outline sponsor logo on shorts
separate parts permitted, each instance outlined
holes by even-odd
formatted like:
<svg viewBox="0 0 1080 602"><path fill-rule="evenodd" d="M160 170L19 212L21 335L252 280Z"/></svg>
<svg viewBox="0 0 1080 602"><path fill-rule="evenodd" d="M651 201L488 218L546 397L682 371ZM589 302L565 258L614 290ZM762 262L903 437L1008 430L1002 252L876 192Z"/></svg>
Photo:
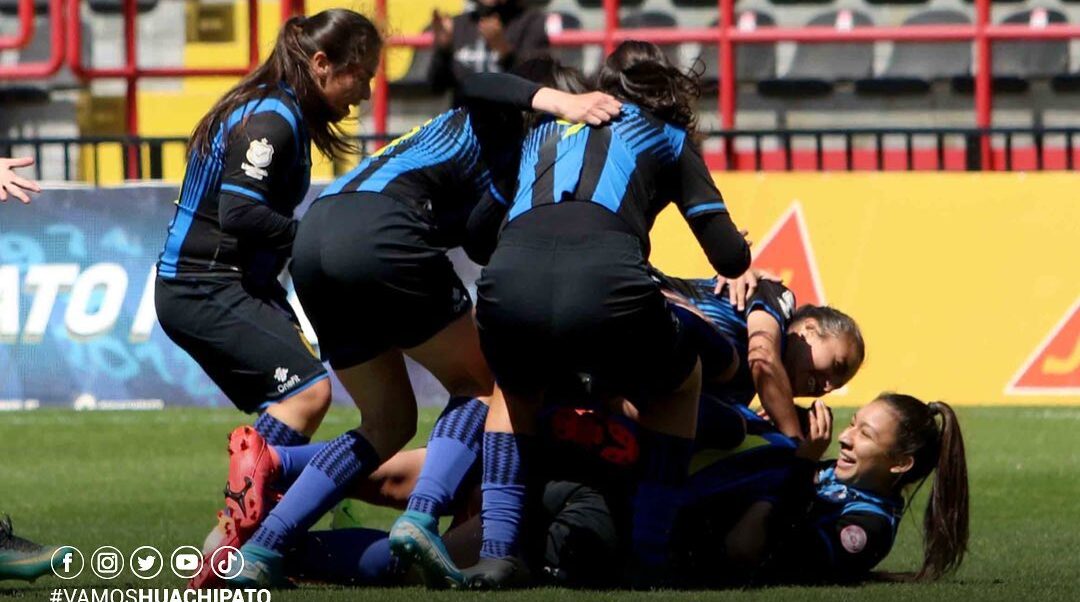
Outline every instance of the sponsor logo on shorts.
<svg viewBox="0 0 1080 602"><path fill-rule="evenodd" d="M277 387L278 392L281 393L288 391L299 384L301 379L299 375L294 374L289 377L289 370L284 367L278 367L274 373L274 378L280 383Z"/></svg>

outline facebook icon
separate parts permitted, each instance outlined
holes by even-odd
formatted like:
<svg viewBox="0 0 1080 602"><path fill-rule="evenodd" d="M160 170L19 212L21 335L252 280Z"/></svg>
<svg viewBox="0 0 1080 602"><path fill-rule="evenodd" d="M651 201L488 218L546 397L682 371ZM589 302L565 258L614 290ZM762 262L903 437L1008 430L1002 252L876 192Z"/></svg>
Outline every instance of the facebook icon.
<svg viewBox="0 0 1080 602"><path fill-rule="evenodd" d="M51 563L53 572L57 577L67 580L74 579L80 575L84 567L84 559L82 553L76 548L72 546L61 546L55 550L52 556Z"/></svg>

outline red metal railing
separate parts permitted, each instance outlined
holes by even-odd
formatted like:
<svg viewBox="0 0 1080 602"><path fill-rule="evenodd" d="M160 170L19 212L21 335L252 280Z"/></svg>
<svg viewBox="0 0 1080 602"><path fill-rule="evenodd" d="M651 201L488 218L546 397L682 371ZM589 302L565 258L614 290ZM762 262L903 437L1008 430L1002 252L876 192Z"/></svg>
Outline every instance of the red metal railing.
<svg viewBox="0 0 1080 602"><path fill-rule="evenodd" d="M991 42L997 40L1044 40L1080 38L1080 25L1051 24L1036 29L1023 25L993 25L990 20L990 0L975 0L976 18L972 25L931 25L896 27L860 27L842 31L833 28L771 27L741 31L735 24L735 0L718 0L719 22L718 27L667 29L656 28L618 29L619 0L603 0L605 28L599 31L565 31L550 38L554 46L601 45L607 54L622 40L637 39L663 44L690 42L717 43L720 79L718 107L722 129L734 130L737 104L735 44L748 43L798 42L803 43L899 41L968 41L974 43L976 56L974 108L977 128L992 128ZM127 83L127 130L130 135L138 135L137 83L140 78L207 76L242 76L258 65L258 0L248 0L249 60L246 66L215 68L193 68L175 67L151 68L139 66L135 23L137 7L136 0L123 0L125 60L123 67L97 68L84 65L81 53L80 0L50 0L51 32L51 58L42 62L0 67L0 79L42 79L56 74L65 62L74 74L86 80L101 78L124 79ZM385 62L378 69L372 103L375 136L386 137L389 103ZM16 35L0 38L0 49L25 47L34 34L33 0L19 0L20 29ZM432 34L425 34L390 37L387 47L431 47ZM293 14L304 14L305 0L281 0L281 16L283 21ZM989 136L983 136L981 150L985 166L993 166ZM386 21L387 0L376 0L376 17L381 23ZM137 174L137 161L128 161L128 176Z"/></svg>
<svg viewBox="0 0 1080 602"><path fill-rule="evenodd" d="M33 36L35 26L34 13L34 0L19 0L17 15L19 19L19 29L15 36L0 36L0 49L14 49L23 48L28 45Z"/></svg>

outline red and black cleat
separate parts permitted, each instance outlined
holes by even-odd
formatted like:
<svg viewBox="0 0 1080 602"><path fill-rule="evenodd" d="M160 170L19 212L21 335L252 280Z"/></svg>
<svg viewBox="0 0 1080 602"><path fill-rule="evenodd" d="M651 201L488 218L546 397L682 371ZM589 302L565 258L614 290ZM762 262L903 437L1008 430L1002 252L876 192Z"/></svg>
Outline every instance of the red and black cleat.
<svg viewBox="0 0 1080 602"><path fill-rule="evenodd" d="M251 536L280 498L281 494L273 489L273 485L280 476L280 462L270 446L252 426L240 426L229 435L228 451L231 458L228 479L224 492L226 509L218 512L218 523L203 543L203 568L201 573L189 581L188 587L194 589L220 587L224 585L211 569L212 555L221 547L228 546L239 549Z"/></svg>

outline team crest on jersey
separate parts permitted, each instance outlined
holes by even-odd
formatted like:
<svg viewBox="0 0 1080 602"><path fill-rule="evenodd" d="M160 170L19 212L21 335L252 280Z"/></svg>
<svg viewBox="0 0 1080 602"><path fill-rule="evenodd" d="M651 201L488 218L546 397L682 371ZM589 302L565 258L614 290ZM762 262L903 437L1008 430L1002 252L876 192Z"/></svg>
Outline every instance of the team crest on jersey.
<svg viewBox="0 0 1080 602"><path fill-rule="evenodd" d="M254 179L261 180L269 174L265 168L271 164L274 152L274 148L266 138L256 140L252 140L246 153L246 162L241 166L246 175Z"/></svg>
<svg viewBox="0 0 1080 602"><path fill-rule="evenodd" d="M857 525L849 525L841 530L840 537L841 543L844 549L849 553L856 554L860 552L864 549L867 542L867 535L865 530Z"/></svg>

